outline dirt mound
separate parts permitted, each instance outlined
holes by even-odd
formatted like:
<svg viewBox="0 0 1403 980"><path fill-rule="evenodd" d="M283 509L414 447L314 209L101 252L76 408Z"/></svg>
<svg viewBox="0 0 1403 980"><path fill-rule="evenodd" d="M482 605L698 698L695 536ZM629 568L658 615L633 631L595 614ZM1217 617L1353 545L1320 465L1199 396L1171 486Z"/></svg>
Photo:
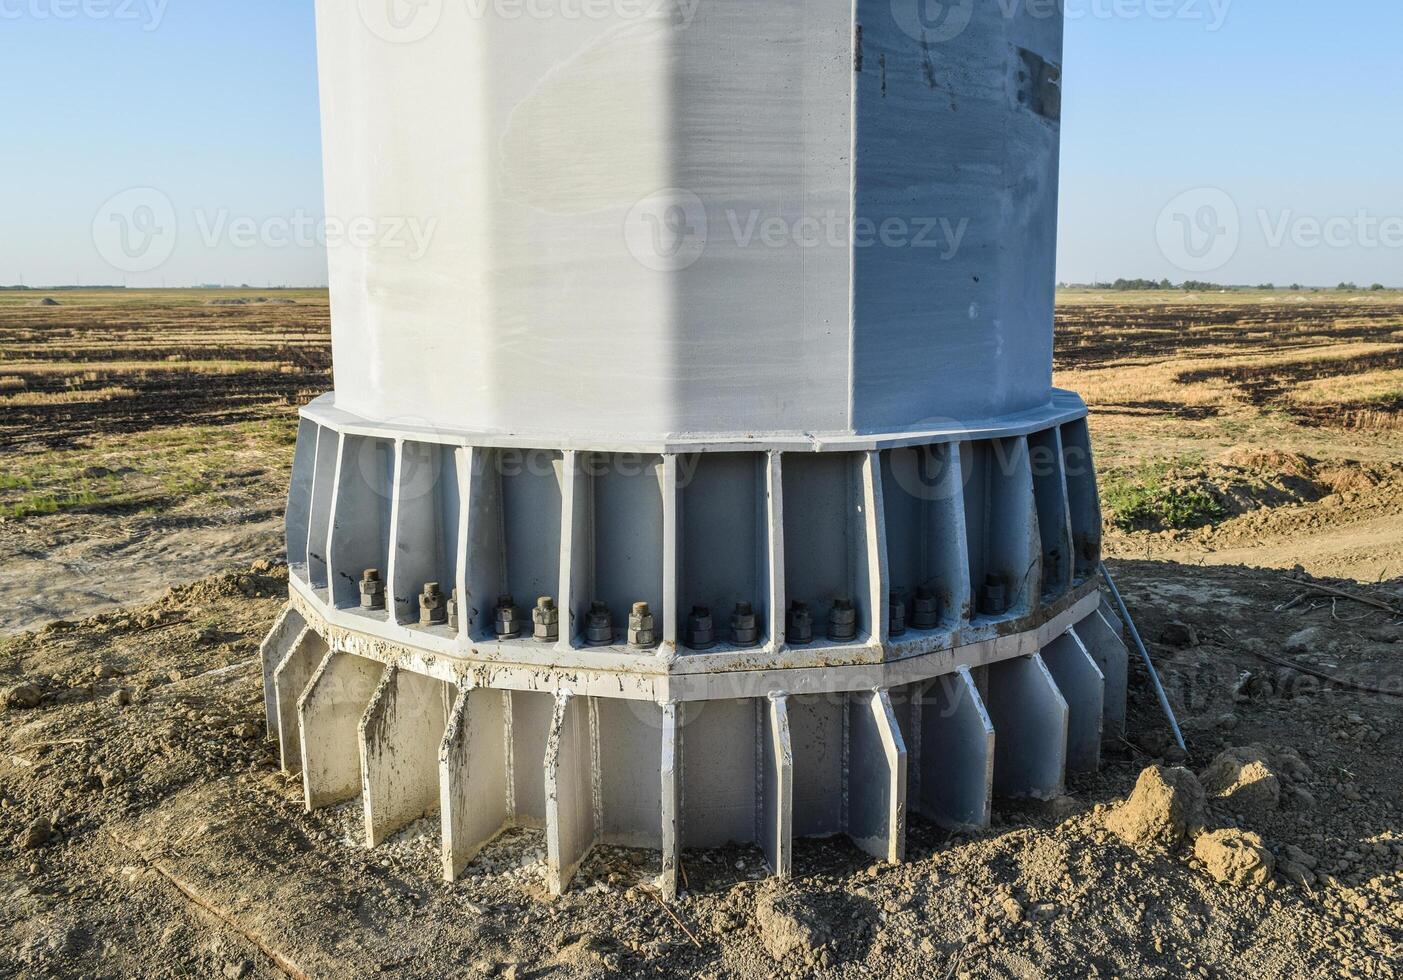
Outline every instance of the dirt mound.
<svg viewBox="0 0 1403 980"><path fill-rule="evenodd" d="M1184 478L1186 484L1200 489L1214 499L1226 516L1235 516L1265 508L1273 508L1316 501L1333 491L1316 478L1316 461L1299 454L1289 453L1261 452L1236 457L1235 461L1222 460Z"/></svg>
<svg viewBox="0 0 1403 980"><path fill-rule="evenodd" d="M56 307L60 305L57 301L50 297L46 297L35 301L31 305L37 307Z"/></svg>
<svg viewBox="0 0 1403 980"><path fill-rule="evenodd" d="M1378 471L1355 464L1346 464L1326 466L1317 471L1316 479L1333 493L1338 494L1372 489L1379 486L1385 477Z"/></svg>
<svg viewBox="0 0 1403 980"><path fill-rule="evenodd" d="M1234 829L1225 829L1203 834L1195 842L1194 855L1204 866L1206 871L1218 882L1239 887L1259 887L1265 885L1271 878L1275 869L1275 859L1258 834Z"/></svg>
<svg viewBox="0 0 1403 980"><path fill-rule="evenodd" d="M1249 813L1261 813L1276 810L1281 802L1281 783L1273 769L1270 755L1258 747L1229 748L1218 755L1210 766L1200 774L1200 780L1206 792L1235 811Z"/></svg>
<svg viewBox="0 0 1403 980"><path fill-rule="evenodd" d="M1197 778L1188 769L1153 766L1142 772L1129 799L1112 811L1106 820L1106 828L1131 845L1157 845L1174 848L1201 831L1204 825L1205 793Z"/></svg>
<svg viewBox="0 0 1403 980"><path fill-rule="evenodd" d="M828 932L821 923L816 909L804 900L772 886L756 896L755 921L761 941L766 949L776 961L783 962L793 957L798 961L810 965L819 965L823 948L828 940Z"/></svg>
<svg viewBox="0 0 1403 980"><path fill-rule="evenodd" d="M1235 447L1220 455L1219 462L1226 466L1248 471L1273 475L1283 474L1309 479L1314 473L1316 461L1300 453L1250 447Z"/></svg>
<svg viewBox="0 0 1403 980"><path fill-rule="evenodd" d="M560 966L573 970L577 976L616 976L619 972L624 953L611 939L597 935L584 935L567 943L555 956L554 962Z"/></svg>

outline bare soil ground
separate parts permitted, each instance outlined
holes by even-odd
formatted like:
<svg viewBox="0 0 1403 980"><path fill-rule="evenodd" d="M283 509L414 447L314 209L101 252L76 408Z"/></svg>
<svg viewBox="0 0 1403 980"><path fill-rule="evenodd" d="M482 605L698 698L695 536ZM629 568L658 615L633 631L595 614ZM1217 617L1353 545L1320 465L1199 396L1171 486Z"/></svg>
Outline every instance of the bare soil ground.
<svg viewBox="0 0 1403 980"><path fill-rule="evenodd" d="M437 880L437 821L425 820L373 853L362 846L358 803L304 815L297 783L283 778L264 732L256 641L278 608L286 578L269 563L184 586L154 604L13 638L3 650L4 682L30 685L38 704L8 709L0 726L0 902L0 972L29 976L596 976L1101 976L1393 977L1403 948L1403 857L1397 760L1403 741L1398 699L1358 693L1261 659L1284 651L1308 668L1370 686L1399 685L1397 617L1356 604L1335 607L1277 573L1234 567L1191 569L1162 562L1121 562L1116 567L1148 637L1161 637L1172 619L1194 628L1198 643L1151 642L1189 738L1187 761L1173 749L1143 676L1133 678L1132 741L1110 749L1104 770L1050 805L1001 807L992 831L971 838L913 821L908 865L880 867L842 841L802 842L796 849L797 880L781 893L765 881L760 853L747 849L685 854L687 891L670 914L647 889L656 858L643 852L599 851L565 899L547 901L541 875L544 841L525 831L500 841L454 886ZM1160 760L1204 770L1225 747L1255 745L1301 763L1279 769L1280 802L1247 812L1215 798L1209 823L1259 832L1283 868L1296 848L1312 863L1305 877L1275 876L1262 888L1218 884L1183 848L1131 847L1105 830L1107 808L1128 794L1143 767Z"/></svg>
<svg viewBox="0 0 1403 980"><path fill-rule="evenodd" d="M302 308L204 307L205 296L168 301L161 320L227 313L231 332L307 330L305 369L227 425L212 407L193 436L154 411L148 427L114 401L59 403L71 414L16 428L8 447L26 486L0 487L8 511L0 539L0 657L0 975L82 977L170 976L763 977L1397 976L1403 945L1403 697L1403 582L1399 407L1378 348L1364 366L1339 347L1401 348L1403 303L1316 293L1299 303L1272 298L1068 296L1061 315L1059 382L1089 396L1106 490L1112 564L1163 676L1190 745L1186 758L1174 746L1139 667L1132 678L1131 739L1108 747L1104 768L1049 805L1001 805L991 832L955 836L913 819L906 866L880 867L840 840L796 844L796 881L782 890L765 881L759 852L744 848L685 854L686 892L670 911L649 891L653 855L597 851L567 897L544 898L539 835L521 832L498 841L457 885L437 880L437 821L425 820L374 852L363 849L357 803L307 815L264 738L257 645L286 592L275 531L291 446L275 420L326 382L324 298ZM1258 833L1274 867L1225 884L1190 841L1129 844L1106 825L1147 766L1163 763L1205 775L1209 827ZM28 319L72 314L73 299L58 307L0 308L0 339L23 317L29 337L51 335ZM1264 761L1235 787L1222 787L1210 769L1226 748ZM1200 376L1243 360L1292 380L1264 395L1253 374ZM67 584L24 612L15 609L45 574ZM15 375L16 348L38 357L24 340L0 340L0 378ZM118 474L93 477L86 501L63 482L96 466ZM94 297L85 322L101 327L116 300ZM249 361L279 359L250 340ZM154 399L179 403L179 384Z"/></svg>

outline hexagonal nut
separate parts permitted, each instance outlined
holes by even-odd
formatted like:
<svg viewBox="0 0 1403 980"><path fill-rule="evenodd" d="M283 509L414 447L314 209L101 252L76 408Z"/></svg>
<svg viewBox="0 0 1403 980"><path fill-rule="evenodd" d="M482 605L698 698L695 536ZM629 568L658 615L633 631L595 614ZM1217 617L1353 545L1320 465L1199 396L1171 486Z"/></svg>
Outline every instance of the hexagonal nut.
<svg viewBox="0 0 1403 980"><path fill-rule="evenodd" d="M813 641L813 621L811 611L805 606L795 605L788 611L786 621L786 640L791 643L805 644Z"/></svg>
<svg viewBox="0 0 1403 980"><path fill-rule="evenodd" d="M426 592L420 595L420 619L421 625L429 625L447 623L447 605L446 598L441 591L437 592Z"/></svg>
<svg viewBox="0 0 1403 980"><path fill-rule="evenodd" d="M693 649L705 649L715 644L715 631L714 622L709 608L702 606L695 606L687 618L686 631L686 644Z"/></svg>
<svg viewBox="0 0 1403 980"><path fill-rule="evenodd" d="M504 639L519 637L523 630L524 625L518 609L514 604L507 606L499 606L496 610L494 620L494 628L497 636Z"/></svg>
<svg viewBox="0 0 1403 980"><path fill-rule="evenodd" d="M362 579L359 584L360 598L361 607L365 609L383 609L385 605L385 585L383 581Z"/></svg>
<svg viewBox="0 0 1403 980"><path fill-rule="evenodd" d="M544 642L556 641L559 637L559 611L552 601L538 600L537 604L532 611L533 635L536 640Z"/></svg>
<svg viewBox="0 0 1403 980"><path fill-rule="evenodd" d="M732 642L739 646L749 646L759 641L759 624L758 617L749 603L739 603L730 620Z"/></svg>
<svg viewBox="0 0 1403 980"><path fill-rule="evenodd" d="M635 646L648 646L653 644L655 640L655 620L651 614L641 615L634 614L630 616L627 634L629 644Z"/></svg>
<svg viewBox="0 0 1403 980"><path fill-rule="evenodd" d="M917 629L935 629L939 623L941 604L939 598L927 591L923 590L916 595L913 605L913 614L910 620L910 625Z"/></svg>
<svg viewBox="0 0 1403 980"><path fill-rule="evenodd" d="M604 646L613 643L613 632L612 617L606 606L597 602L591 609L586 620L586 644L592 646Z"/></svg>
<svg viewBox="0 0 1403 980"><path fill-rule="evenodd" d="M843 627L854 627L857 619L856 610L851 607L843 608L835 607L830 614L830 624Z"/></svg>

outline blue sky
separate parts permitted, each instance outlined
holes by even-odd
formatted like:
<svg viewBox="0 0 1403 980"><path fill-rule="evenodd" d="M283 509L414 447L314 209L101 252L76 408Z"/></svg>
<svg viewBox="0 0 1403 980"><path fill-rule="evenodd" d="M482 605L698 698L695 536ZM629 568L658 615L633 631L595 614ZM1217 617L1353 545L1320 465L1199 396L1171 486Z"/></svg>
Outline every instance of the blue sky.
<svg viewBox="0 0 1403 980"><path fill-rule="evenodd" d="M1395 50L1403 31L1403 3L1379 0L1066 0L1069 16L1065 62L1060 279L1075 281L1142 276L1244 283L1403 283L1403 65ZM158 187L174 207L181 232L173 253L159 268L125 273L131 285L322 283L326 262L315 243L240 248L217 224L238 219L295 223L322 213L312 0L0 0L0 85L8 95L0 154L0 283L58 284L124 281L93 240L96 218L113 195L133 187Z"/></svg>
<svg viewBox="0 0 1403 980"><path fill-rule="evenodd" d="M1335 284L1344 280L1403 286L1403 121L1403 62L1396 49L1403 32L1403 5L1393 0L1232 0L1217 31L1201 20L1081 17L1068 23L1065 59L1060 276L1069 280L1142 276L1240 283ZM1222 267L1202 274L1189 273L1165 258L1157 244L1156 225L1166 202L1198 187L1225 191L1239 211L1240 246ZM1207 10L1208 0L1166 0L1170 9ZM1068 0L1068 10L1109 7L1114 0ZM1321 223L1319 241L1312 234L1312 219Z"/></svg>

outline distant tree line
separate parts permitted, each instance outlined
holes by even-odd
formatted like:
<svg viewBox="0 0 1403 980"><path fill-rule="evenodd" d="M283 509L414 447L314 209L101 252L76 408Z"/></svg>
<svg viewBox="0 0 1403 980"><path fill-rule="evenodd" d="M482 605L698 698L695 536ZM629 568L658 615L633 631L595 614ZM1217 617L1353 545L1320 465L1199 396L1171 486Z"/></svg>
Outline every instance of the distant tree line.
<svg viewBox="0 0 1403 980"><path fill-rule="evenodd" d="M1194 292L1217 291L1275 291L1283 288L1292 291L1318 292L1326 287L1309 287L1296 282L1282 288L1273 283L1264 283L1256 286L1221 284L1203 281L1187 280L1177 284L1166 278L1158 280L1140 278L1132 279L1120 278L1110 282L1095 282L1087 284L1061 282L1058 288L1069 289L1083 288L1121 292L1154 291L1178 291ZM1342 282L1335 289L1342 292L1353 292L1366 291L1354 282ZM1368 287L1368 291L1384 291L1389 288L1378 282Z"/></svg>
<svg viewBox="0 0 1403 980"><path fill-rule="evenodd" d="M94 284L81 286L75 285L59 285L39 287L24 285L0 285L0 292L13 291L40 292L71 291L102 290L119 290L128 288L123 285L108 285Z"/></svg>

